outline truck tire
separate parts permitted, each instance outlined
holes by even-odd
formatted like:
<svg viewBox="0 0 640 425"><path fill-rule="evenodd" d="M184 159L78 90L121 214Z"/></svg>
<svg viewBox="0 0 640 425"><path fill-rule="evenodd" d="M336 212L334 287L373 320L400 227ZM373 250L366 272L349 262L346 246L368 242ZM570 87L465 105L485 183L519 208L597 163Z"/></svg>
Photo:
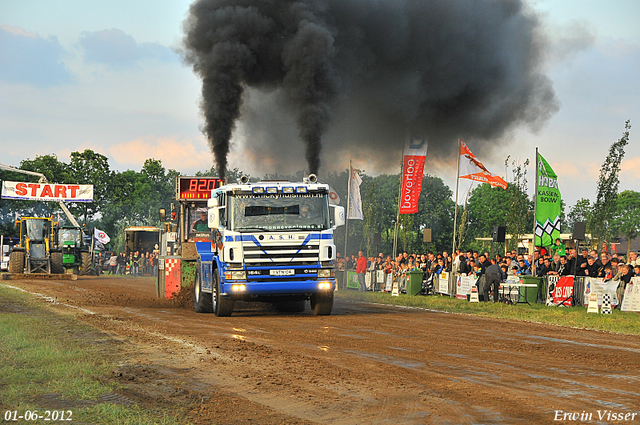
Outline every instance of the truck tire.
<svg viewBox="0 0 640 425"><path fill-rule="evenodd" d="M24 272L25 260L25 254L23 251L19 251L13 250L10 256L9 269L9 273L17 274L21 274Z"/></svg>
<svg viewBox="0 0 640 425"><path fill-rule="evenodd" d="M304 312L306 308L306 300L299 300L301 301L278 302L274 303L274 307L277 311L287 313L297 313Z"/></svg>
<svg viewBox="0 0 640 425"><path fill-rule="evenodd" d="M334 297L334 292L329 292L327 293L316 293L311 296L310 303L312 311L314 315L330 315L333 307Z"/></svg>
<svg viewBox="0 0 640 425"><path fill-rule="evenodd" d="M80 253L81 257L81 265L79 270L79 274L82 275L87 275L91 274L92 270L92 263L91 254L88 252L82 252Z"/></svg>
<svg viewBox="0 0 640 425"><path fill-rule="evenodd" d="M204 293L202 290L202 281L200 272L196 268L194 287L194 308L196 312L201 313L209 313L213 312L212 294L208 293Z"/></svg>
<svg viewBox="0 0 640 425"><path fill-rule="evenodd" d="M219 280L218 271L214 270L212 274L213 283L212 287L213 291L212 297L213 305L213 310L214 314L218 317L226 317L231 315L233 311L234 305L234 300L225 298L221 296L221 292Z"/></svg>
<svg viewBox="0 0 640 425"><path fill-rule="evenodd" d="M58 251L54 252L51 252L51 272L55 274L63 274L64 272L63 257L62 252L56 252Z"/></svg>

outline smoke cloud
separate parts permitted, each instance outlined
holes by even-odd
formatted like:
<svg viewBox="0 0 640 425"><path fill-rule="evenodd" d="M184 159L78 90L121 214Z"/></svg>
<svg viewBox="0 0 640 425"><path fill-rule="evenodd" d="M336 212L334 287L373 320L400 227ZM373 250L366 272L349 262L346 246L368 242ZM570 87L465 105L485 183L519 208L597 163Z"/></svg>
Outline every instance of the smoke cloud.
<svg viewBox="0 0 640 425"><path fill-rule="evenodd" d="M269 156L270 164L277 164L282 169L301 168L299 144L302 139L309 172L318 173L322 156L336 162L348 152L366 156L371 161L395 169L407 131L425 133L430 141L430 155L454 153L457 137L486 142L473 150L481 152L517 126L541 127L558 108L554 90L541 67L547 48L537 16L520 0L396 0L392 1L372 0L198 0L191 5L189 15L184 24L184 59L203 80L201 106L205 120L204 132L212 148L217 168L222 176L226 169L231 137L236 126L240 121L249 159ZM295 129L281 124L292 123Z"/></svg>

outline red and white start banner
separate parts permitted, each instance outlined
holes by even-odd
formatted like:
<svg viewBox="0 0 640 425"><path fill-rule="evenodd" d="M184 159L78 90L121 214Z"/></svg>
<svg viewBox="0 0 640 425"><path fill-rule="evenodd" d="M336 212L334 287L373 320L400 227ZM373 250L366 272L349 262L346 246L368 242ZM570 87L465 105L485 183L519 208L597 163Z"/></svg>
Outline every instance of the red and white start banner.
<svg viewBox="0 0 640 425"><path fill-rule="evenodd" d="M26 183L24 182L2 181L1 199L11 199L45 201L89 202L93 202L93 195L94 189L93 185L69 184Z"/></svg>

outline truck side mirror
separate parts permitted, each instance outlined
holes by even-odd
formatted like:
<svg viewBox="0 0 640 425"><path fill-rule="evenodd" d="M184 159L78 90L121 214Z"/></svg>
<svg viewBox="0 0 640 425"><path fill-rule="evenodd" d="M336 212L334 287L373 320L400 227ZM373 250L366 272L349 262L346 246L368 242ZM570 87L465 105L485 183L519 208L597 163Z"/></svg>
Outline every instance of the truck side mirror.
<svg viewBox="0 0 640 425"><path fill-rule="evenodd" d="M340 206L330 205L330 207L333 213L333 224L332 228L336 228L344 225L345 223L345 211L344 207Z"/></svg>
<svg viewBox="0 0 640 425"><path fill-rule="evenodd" d="M226 207L215 207L208 210L208 227L212 229L220 229L223 224L223 220L221 220L226 209Z"/></svg>

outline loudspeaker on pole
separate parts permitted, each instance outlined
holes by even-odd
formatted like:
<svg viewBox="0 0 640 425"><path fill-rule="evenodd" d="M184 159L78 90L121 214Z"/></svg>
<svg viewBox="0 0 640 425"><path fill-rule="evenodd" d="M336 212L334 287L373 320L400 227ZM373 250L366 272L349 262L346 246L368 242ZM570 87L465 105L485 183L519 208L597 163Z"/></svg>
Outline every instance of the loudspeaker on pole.
<svg viewBox="0 0 640 425"><path fill-rule="evenodd" d="M431 243L432 241L432 229L423 229L423 242L426 243Z"/></svg>
<svg viewBox="0 0 640 425"><path fill-rule="evenodd" d="M504 243L505 242L506 232L506 226L496 226L494 227L493 236L493 242L500 242Z"/></svg>
<svg viewBox="0 0 640 425"><path fill-rule="evenodd" d="M380 246L381 244L381 233L378 232L373 234L373 243L372 241L373 246Z"/></svg>
<svg viewBox="0 0 640 425"><path fill-rule="evenodd" d="M575 222L573 228L572 239L579 240L585 240L586 227L586 223L584 222Z"/></svg>

